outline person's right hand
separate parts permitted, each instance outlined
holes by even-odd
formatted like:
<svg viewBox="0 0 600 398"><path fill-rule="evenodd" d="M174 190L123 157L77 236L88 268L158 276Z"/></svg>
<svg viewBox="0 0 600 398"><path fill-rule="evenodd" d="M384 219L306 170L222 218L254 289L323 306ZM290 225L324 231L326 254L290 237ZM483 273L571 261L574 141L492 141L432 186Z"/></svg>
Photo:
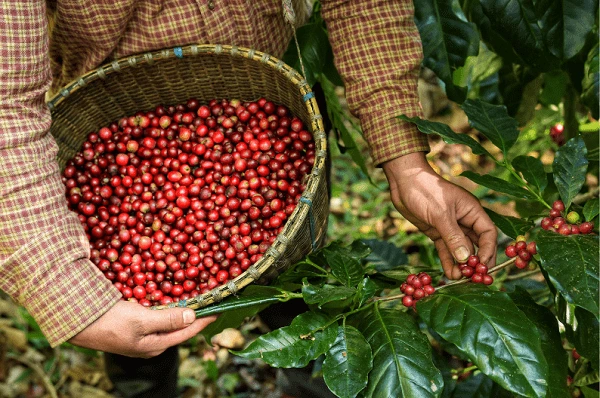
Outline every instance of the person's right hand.
<svg viewBox="0 0 600 398"><path fill-rule="evenodd" d="M159 310L150 310L136 303L124 301L120 301L86 328L70 339L69 342L78 346L127 356L148 358L158 355L168 348L183 342L199 333L202 329L215 320L216 316L195 319L195 313L192 309L178 308Z"/></svg>

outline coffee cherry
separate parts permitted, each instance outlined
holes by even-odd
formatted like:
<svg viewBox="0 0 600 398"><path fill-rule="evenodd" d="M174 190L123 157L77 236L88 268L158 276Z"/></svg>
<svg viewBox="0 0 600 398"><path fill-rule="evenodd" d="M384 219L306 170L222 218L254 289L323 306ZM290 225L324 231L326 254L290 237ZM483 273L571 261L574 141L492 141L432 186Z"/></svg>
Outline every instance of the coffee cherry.
<svg viewBox="0 0 600 398"><path fill-rule="evenodd" d="M591 222L584 222L580 224L579 229L580 233L583 234L589 234L593 232L594 224Z"/></svg>
<svg viewBox="0 0 600 398"><path fill-rule="evenodd" d="M516 257L517 255L517 251L515 246L511 245L510 245L506 247L505 252L506 256L510 258Z"/></svg>
<svg viewBox="0 0 600 398"><path fill-rule="evenodd" d="M476 267L479 262L480 261L478 256L476 255L472 255L468 258L467 265L469 265L471 267Z"/></svg>
<svg viewBox="0 0 600 398"><path fill-rule="evenodd" d="M493 282L493 277L491 275L485 274L482 279L482 283L486 285L491 285Z"/></svg>
<svg viewBox="0 0 600 398"><path fill-rule="evenodd" d="M526 248L528 252L532 255L538 254L537 253L537 251L536 242L532 241L527 244L527 248Z"/></svg>
<svg viewBox="0 0 600 398"><path fill-rule="evenodd" d="M520 258L525 261L530 261L531 257L532 257L531 253L527 250L522 250L518 252L519 259Z"/></svg>
<svg viewBox="0 0 600 398"><path fill-rule="evenodd" d="M565 206L563 202L560 200L558 200L553 203L552 208L553 209L561 212L565 210Z"/></svg>
<svg viewBox="0 0 600 398"><path fill-rule="evenodd" d="M577 212L573 211L572 211L568 213L566 217L567 221L571 224L575 224L579 222L580 220L580 216Z"/></svg>
<svg viewBox="0 0 600 398"><path fill-rule="evenodd" d="M564 224L559 227L558 232L559 234L567 236L571 234L571 226L567 224Z"/></svg>
<svg viewBox="0 0 600 398"><path fill-rule="evenodd" d="M404 306L409 307L413 306L414 302L413 298L412 297L407 295L402 298L402 302Z"/></svg>
<svg viewBox="0 0 600 398"><path fill-rule="evenodd" d="M551 228L553 223L553 219L549 217L546 217L542 219L541 223L541 227L545 230L547 230Z"/></svg>
<svg viewBox="0 0 600 398"><path fill-rule="evenodd" d="M515 261L515 266L520 269L523 269L527 267L529 263L529 262L524 260L520 257L517 257Z"/></svg>

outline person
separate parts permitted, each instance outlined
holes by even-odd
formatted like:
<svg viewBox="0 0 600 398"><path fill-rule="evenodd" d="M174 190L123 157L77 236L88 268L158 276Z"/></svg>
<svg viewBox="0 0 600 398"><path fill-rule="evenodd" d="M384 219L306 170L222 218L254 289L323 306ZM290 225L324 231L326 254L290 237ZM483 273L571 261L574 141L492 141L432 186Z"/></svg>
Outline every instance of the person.
<svg viewBox="0 0 600 398"><path fill-rule="evenodd" d="M89 260L89 244L76 216L68 211L56 160L57 146L48 131L51 121L50 112L44 102L47 92L55 92L68 82L108 61L136 53L194 43L220 43L251 47L280 58L291 39L292 29L283 19L281 0L248 1L244 0L100 0L92 2L69 0L0 0L0 288L25 307L37 321L52 347L67 341L75 345L133 357L152 357L196 334L215 318L194 319L194 311L177 308L161 311L152 311L120 299L120 294ZM434 241L446 276L455 279L461 275L454 261L465 261L477 245L481 261L490 265L495 261L496 229L476 198L466 191L446 181L434 172L426 160L427 139L410 124L394 118L400 114L420 116L416 85L422 54L420 38L414 23L412 0L322 0L322 15L327 25L336 65L344 81L350 110L359 118L375 164L382 167L389 182L393 205L409 220ZM299 18L306 21L307 13L302 0L294 3Z"/></svg>

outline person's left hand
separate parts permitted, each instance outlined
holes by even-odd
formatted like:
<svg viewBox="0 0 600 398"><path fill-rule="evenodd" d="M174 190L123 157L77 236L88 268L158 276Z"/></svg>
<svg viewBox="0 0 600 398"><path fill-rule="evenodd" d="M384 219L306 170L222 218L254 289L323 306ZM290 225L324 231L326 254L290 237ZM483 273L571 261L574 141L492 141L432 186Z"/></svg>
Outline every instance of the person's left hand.
<svg viewBox="0 0 600 398"><path fill-rule="evenodd" d="M383 168L389 182L392 201L400 213L433 241L438 252L446 277L458 280L462 275L455 262L465 262L474 251L474 244L479 248L477 253L481 262L491 267L495 264L497 232L495 226L476 198L465 190L443 179L430 167L422 151L403 156L384 163Z"/></svg>

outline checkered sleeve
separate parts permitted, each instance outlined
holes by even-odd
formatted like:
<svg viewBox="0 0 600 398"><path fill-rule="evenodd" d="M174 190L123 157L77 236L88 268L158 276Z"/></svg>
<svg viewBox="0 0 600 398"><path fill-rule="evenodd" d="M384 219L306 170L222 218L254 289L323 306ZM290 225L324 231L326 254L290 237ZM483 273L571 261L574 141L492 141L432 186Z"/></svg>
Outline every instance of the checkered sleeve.
<svg viewBox="0 0 600 398"><path fill-rule="evenodd" d="M386 161L414 152L429 150L426 136L418 131L412 124L398 120L395 116L405 114L411 117L421 115L417 89L418 74L422 55L422 48L419 34L414 23L414 8L411 0L322 0L322 15L326 22L335 58L335 63L345 83L347 99L351 112L359 118L375 164L379 165Z"/></svg>
<svg viewBox="0 0 600 398"><path fill-rule="evenodd" d="M100 316L119 299L120 294L89 260L89 243L76 215L68 210L56 160L57 146L48 131L51 117L43 98L51 82L48 54L47 21L45 15L46 1L0 0L0 288L28 310L36 320L52 346L68 340Z"/></svg>

